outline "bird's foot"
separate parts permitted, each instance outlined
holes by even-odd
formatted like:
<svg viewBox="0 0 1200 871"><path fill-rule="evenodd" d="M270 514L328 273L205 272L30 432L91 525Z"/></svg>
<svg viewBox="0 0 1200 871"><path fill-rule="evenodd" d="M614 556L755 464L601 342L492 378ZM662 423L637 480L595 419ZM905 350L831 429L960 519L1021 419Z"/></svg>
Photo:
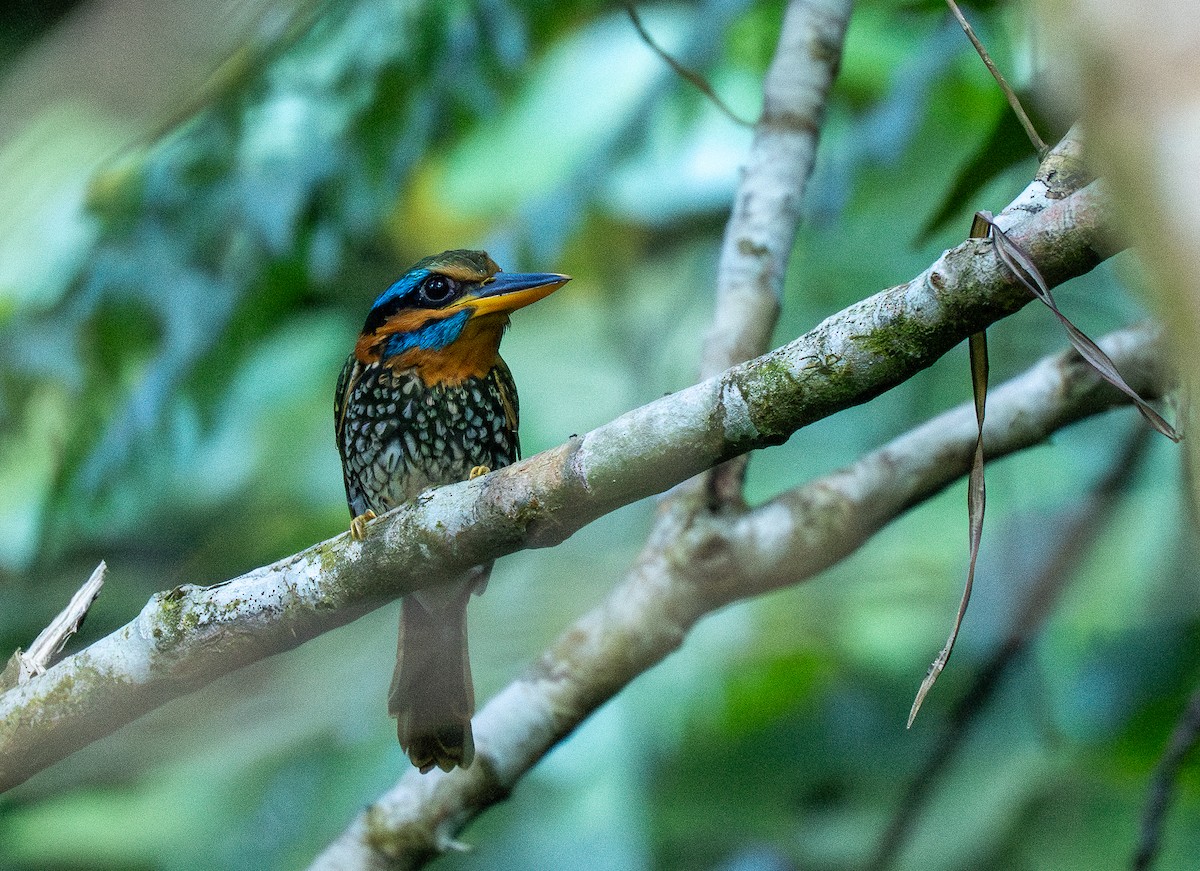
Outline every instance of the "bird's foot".
<svg viewBox="0 0 1200 871"><path fill-rule="evenodd" d="M487 474L491 471L489 467L484 465L478 465L471 469L468 480L472 480L483 475Z"/></svg>
<svg viewBox="0 0 1200 871"><path fill-rule="evenodd" d="M352 520L350 527L350 533L353 540L362 541L365 539L365 528L367 523L377 517L376 513L369 509L362 514L355 516Z"/></svg>

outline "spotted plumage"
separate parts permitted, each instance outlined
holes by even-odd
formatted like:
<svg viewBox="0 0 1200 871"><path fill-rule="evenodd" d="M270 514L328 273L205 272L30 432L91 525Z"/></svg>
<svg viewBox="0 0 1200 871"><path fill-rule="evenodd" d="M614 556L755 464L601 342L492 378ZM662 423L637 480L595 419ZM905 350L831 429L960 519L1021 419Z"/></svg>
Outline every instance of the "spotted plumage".
<svg viewBox="0 0 1200 871"><path fill-rule="evenodd" d="M380 514L410 499L430 485L467 479L471 470L480 466L495 470L519 459L518 400L511 374L502 361L484 378L469 377L459 384L426 387L415 371L394 372L379 362L364 365L353 359L343 371L343 380L352 380L352 389L341 383L338 390L339 441L349 507L356 517L370 510Z"/></svg>
<svg viewBox="0 0 1200 871"><path fill-rule="evenodd" d="M363 536L366 521L412 498L429 486L459 481L514 462L519 456L517 392L512 376L497 350L512 311L545 297L569 279L553 273L504 274L484 252L450 251L420 261L377 298L340 376L335 395L336 436L355 538ZM483 591L491 565L476 567L454 582L422 590L404 598L396 667L389 695L389 712L397 718L398 740L420 770L470 765L474 753L470 722L475 707L466 644L466 605L472 593Z"/></svg>

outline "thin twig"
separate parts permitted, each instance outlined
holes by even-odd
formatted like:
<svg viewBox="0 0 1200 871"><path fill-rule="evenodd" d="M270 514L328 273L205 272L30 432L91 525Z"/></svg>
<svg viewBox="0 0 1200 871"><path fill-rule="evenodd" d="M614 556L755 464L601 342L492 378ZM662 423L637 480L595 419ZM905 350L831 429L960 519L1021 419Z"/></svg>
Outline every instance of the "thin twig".
<svg viewBox="0 0 1200 871"><path fill-rule="evenodd" d="M1035 149L1040 159L1044 158L1049 149L1039 135L1016 94L992 60L985 48L960 10L955 0L946 0L953 14L1001 89Z"/></svg>
<svg viewBox="0 0 1200 871"><path fill-rule="evenodd" d="M946 731L939 737L927 761L906 788L868 866L868 871L883 871L895 862L915 821L933 797L932 783L947 769L999 687L1003 678L1042 628L1075 575L1078 567L1120 503L1119 496L1127 487L1148 443L1148 429L1138 426L1109 471L1059 536L1058 544L1031 583L1004 640L981 667L972 685L948 715Z"/></svg>
<svg viewBox="0 0 1200 871"><path fill-rule="evenodd" d="M0 678L0 691L22 684L46 671L71 637L77 632L103 585L107 568L106 563L102 560L88 579L72 597L68 604L35 639L27 651L16 650Z"/></svg>
<svg viewBox="0 0 1200 871"><path fill-rule="evenodd" d="M1200 686L1193 693L1185 710L1172 733L1169 743L1152 776L1149 793L1143 815L1137 851L1134 856L1132 866L1135 871L1145 871L1150 868L1158 852L1161 841L1162 826L1166 813L1174 796L1178 772L1185 758L1200 738Z"/></svg>
<svg viewBox="0 0 1200 871"><path fill-rule="evenodd" d="M628 1L625 5L631 21L642 40L653 51L682 78L689 82L709 98L718 109L735 123L748 128L753 126L752 122L745 120L735 113L716 92L702 74L684 65L662 48L645 28L634 3Z"/></svg>

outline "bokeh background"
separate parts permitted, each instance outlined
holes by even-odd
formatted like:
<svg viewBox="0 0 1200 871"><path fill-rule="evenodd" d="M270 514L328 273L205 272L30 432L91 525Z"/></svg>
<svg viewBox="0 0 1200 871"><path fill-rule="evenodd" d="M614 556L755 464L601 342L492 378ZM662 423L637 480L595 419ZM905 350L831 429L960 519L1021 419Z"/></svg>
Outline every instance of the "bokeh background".
<svg viewBox="0 0 1200 871"><path fill-rule="evenodd" d="M485 247L504 268L571 272L567 289L517 316L503 349L520 385L526 456L692 381L711 309L717 248L750 134L668 69L639 38L620 4L595 2L60 0L0 3L0 651L27 645L103 557L111 574L75 646L122 626L155 590L221 581L345 530L348 520L332 432L332 387L371 300L416 258L451 247ZM965 484L919 507L820 579L708 617L676 655L607 705L462 836L477 849L441 860L444 869L847 869L865 867L911 782L947 735L949 715L1005 634L1029 585L1139 422L1123 410L1064 431L1049 444L988 468L989 512L977 591L956 655L911 733L902 728L913 693L949 627L966 568ZM1173 445L1157 438L1146 446L1069 575L1060 607L1009 669L923 796L927 803L892 868L1122 868L1133 849L1149 776L1198 676L1196 559ZM0 797L0 869L280 869L301 867L405 768L383 705L394 649L394 605L172 703ZM1036 163L991 79L939 0L864 0L855 13L792 263L777 341L787 341L851 302L910 277L965 235L975 209L999 209L1029 181ZM505 557L472 612L472 656L482 702L618 581L650 527L652 503L615 511L556 548ZM888 395L814 426L752 460L748 496L753 503L835 468L970 394L962 349ZM738 116L753 120L783 14L779 1L703 0L640 8L656 40L705 75ZM1060 304L1093 336L1143 316L1137 263L1126 253L1059 291ZM1036 97L1039 39L1023 6L994 1L968 11L1017 87ZM1050 316L1031 307L989 332L995 381L1066 344ZM1185 765L1158 868L1194 868L1200 855L1200 781ZM1070 119L1045 112L1043 130L1061 132Z"/></svg>

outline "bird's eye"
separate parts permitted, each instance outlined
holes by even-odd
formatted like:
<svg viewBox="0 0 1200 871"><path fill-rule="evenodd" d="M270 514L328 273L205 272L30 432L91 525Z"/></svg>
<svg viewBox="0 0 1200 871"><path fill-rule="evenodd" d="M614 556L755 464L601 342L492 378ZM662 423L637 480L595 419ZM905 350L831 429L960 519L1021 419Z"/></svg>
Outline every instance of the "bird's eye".
<svg viewBox="0 0 1200 871"><path fill-rule="evenodd" d="M422 284L422 295L429 303L438 304L446 302L452 295L456 289L455 284L451 279L440 275L433 275Z"/></svg>

